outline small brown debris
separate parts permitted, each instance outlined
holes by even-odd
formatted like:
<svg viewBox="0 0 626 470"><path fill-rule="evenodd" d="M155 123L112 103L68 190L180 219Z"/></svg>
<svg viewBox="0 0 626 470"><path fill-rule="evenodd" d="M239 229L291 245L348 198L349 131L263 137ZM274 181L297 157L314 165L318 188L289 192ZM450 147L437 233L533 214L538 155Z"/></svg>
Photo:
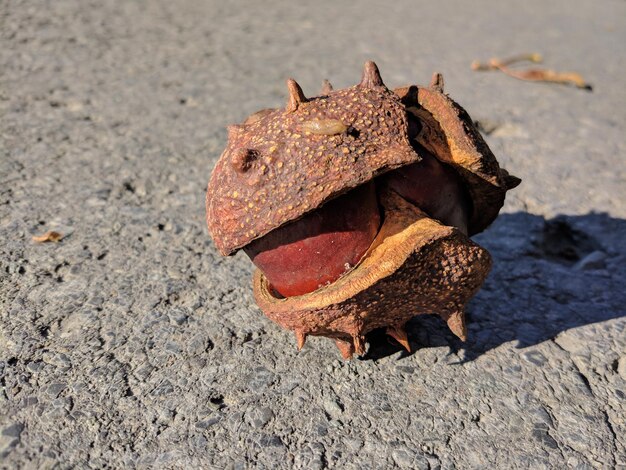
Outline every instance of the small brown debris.
<svg viewBox="0 0 626 470"><path fill-rule="evenodd" d="M540 63L544 60L541 55L537 53L532 53L528 54L523 54L504 59L492 58L486 63L482 63L478 61L472 62L471 67L473 71L481 71L498 70L514 78L526 81L543 82L565 84L570 84L582 89L591 91L592 87L589 83L585 81L581 75L575 72L559 72L549 69L542 69L534 68L521 70L509 68L510 65L524 61L529 61L535 63Z"/></svg>
<svg viewBox="0 0 626 470"><path fill-rule="evenodd" d="M48 242L58 242L63 238L63 234L60 233L55 231L47 231L47 232L41 235L37 236L33 236L32 239L35 242L41 243Z"/></svg>

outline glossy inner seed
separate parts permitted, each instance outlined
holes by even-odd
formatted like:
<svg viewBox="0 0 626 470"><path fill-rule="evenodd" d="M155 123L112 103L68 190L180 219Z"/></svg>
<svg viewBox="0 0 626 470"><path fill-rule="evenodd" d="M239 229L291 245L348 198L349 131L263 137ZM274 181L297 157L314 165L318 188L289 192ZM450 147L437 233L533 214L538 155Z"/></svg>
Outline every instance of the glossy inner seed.
<svg viewBox="0 0 626 470"><path fill-rule="evenodd" d="M275 230L245 247L244 251L264 274L275 291L283 297L302 295L334 282L360 262L378 233L381 223L381 215L377 198L377 187L383 184L434 218L447 225L455 226L466 234L469 211L468 199L463 186L455 172L421 148L419 154L423 157L422 161L400 168L359 187L331 201L300 219Z"/></svg>
<svg viewBox="0 0 626 470"><path fill-rule="evenodd" d="M333 282L359 262L378 233L381 221L374 182L369 182L331 201L300 219L277 229L246 246L244 250L258 268L265 274L274 290L285 297L305 294Z"/></svg>
<svg viewBox="0 0 626 470"><path fill-rule="evenodd" d="M382 181L405 199L418 207L430 216L446 225L456 227L467 235L467 227L471 209L471 200L457 172L449 166L442 163L428 151L416 144L421 161L398 169L381 176Z"/></svg>

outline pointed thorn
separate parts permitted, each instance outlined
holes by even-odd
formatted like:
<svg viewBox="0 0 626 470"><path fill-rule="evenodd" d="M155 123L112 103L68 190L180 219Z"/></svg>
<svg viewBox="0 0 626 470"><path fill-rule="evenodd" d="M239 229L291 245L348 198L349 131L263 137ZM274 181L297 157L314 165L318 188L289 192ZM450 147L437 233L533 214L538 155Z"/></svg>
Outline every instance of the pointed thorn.
<svg viewBox="0 0 626 470"><path fill-rule="evenodd" d="M296 111L301 103L307 102L307 99L298 83L291 78L287 80L287 84L289 95L288 101L285 110L290 113Z"/></svg>
<svg viewBox="0 0 626 470"><path fill-rule="evenodd" d="M467 339L467 331L465 322L464 311L456 311L449 316L446 320L449 328L461 341L465 342Z"/></svg>
<svg viewBox="0 0 626 470"><path fill-rule="evenodd" d="M521 178L517 177L513 175L508 175L505 179L505 183L507 187L508 190L512 189L516 187L522 182Z"/></svg>
<svg viewBox="0 0 626 470"><path fill-rule="evenodd" d="M507 173L504 178L506 187L508 191L509 190L512 189L516 187L522 182L521 178L511 175Z"/></svg>
<svg viewBox="0 0 626 470"><path fill-rule="evenodd" d="M365 354L365 339L364 337L359 335L355 335L354 337L353 335L353 341L354 349L357 355L361 356Z"/></svg>
<svg viewBox="0 0 626 470"><path fill-rule="evenodd" d="M430 84L430 88L434 89L440 93L444 93L444 79L442 74L437 72L435 72L432 76Z"/></svg>
<svg viewBox="0 0 626 470"><path fill-rule="evenodd" d="M350 360L355 352L353 344L344 340L336 339L335 342L342 356L346 360Z"/></svg>
<svg viewBox="0 0 626 470"><path fill-rule="evenodd" d="M326 95L333 91L334 88L333 87L329 80L325 79L324 78L322 87L321 92L322 95Z"/></svg>
<svg viewBox="0 0 626 470"><path fill-rule="evenodd" d="M364 66L360 86L366 88L373 88L377 86L385 86L380 75L379 69L373 61L367 61Z"/></svg>
<svg viewBox="0 0 626 470"><path fill-rule="evenodd" d="M403 326L396 327L391 327L387 328L386 333L397 341L401 345L406 349L408 353L411 353L411 349L406 332Z"/></svg>
<svg viewBox="0 0 626 470"><path fill-rule="evenodd" d="M234 140L238 137L242 130L242 126L237 124L227 125L228 136L228 140Z"/></svg>
<svg viewBox="0 0 626 470"><path fill-rule="evenodd" d="M295 330L295 334L296 338L298 351L302 350L302 349L305 344L307 335L306 334L303 330Z"/></svg>

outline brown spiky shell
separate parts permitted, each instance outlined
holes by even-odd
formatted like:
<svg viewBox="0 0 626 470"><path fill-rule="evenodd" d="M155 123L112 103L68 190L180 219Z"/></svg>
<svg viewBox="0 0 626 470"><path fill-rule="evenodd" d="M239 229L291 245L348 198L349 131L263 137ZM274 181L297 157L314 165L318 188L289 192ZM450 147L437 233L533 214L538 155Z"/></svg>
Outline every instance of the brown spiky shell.
<svg viewBox="0 0 626 470"><path fill-rule="evenodd" d="M240 125L230 126L228 143L214 170L208 186L206 202L208 226L217 247L223 254L228 255L280 226L299 218L330 200L368 181L385 172L421 160L409 143L407 115L398 95L387 89L379 78L378 71L366 69L362 83L352 87L327 93L318 97L306 99L296 81L288 80L289 97L286 109L266 110Z"/></svg>
<svg viewBox="0 0 626 470"><path fill-rule="evenodd" d="M326 202L390 170L421 161L411 143L412 139L459 173L471 198L469 234L481 232L494 220L503 204L506 192L522 181L502 169L463 108L444 95L442 75L435 74L429 87L409 86L390 91L386 88L374 63L367 62L359 85L337 91L325 80L321 97L306 98L295 80L288 80L289 97L285 108L262 110L249 117L243 124L229 127L229 141L213 172L207 191L207 222L217 248L225 255L231 254L263 235L318 208ZM254 290L257 303L269 318L295 333L299 349L308 335L332 337L345 358L364 353L364 336L371 330L382 327L406 348L410 349L403 325L413 316L428 313L439 314L458 337L465 341L466 333L463 307L480 287L492 266L489 254L460 231L432 219L392 191L383 188L378 197L385 214L383 226L362 262L333 283L308 294L285 298L276 295L263 274L257 270L254 276Z"/></svg>

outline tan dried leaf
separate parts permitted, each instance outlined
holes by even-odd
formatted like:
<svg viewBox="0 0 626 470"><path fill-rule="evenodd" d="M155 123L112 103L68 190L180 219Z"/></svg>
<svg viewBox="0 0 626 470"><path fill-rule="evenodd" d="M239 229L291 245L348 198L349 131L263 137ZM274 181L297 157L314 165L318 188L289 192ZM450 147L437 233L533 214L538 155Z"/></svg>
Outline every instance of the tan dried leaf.
<svg viewBox="0 0 626 470"><path fill-rule="evenodd" d="M32 240L39 243L50 242L56 242L60 241L63 237L64 236L60 233L55 231L47 231L47 232L41 235L32 237Z"/></svg>
<svg viewBox="0 0 626 470"><path fill-rule="evenodd" d="M572 84L579 88L591 90L592 86L584 80L582 76L575 72L559 72L549 69L528 69L522 70L509 68L510 65L525 61L529 61L535 63L542 63L543 57L538 53L529 53L527 54L522 54L503 59L493 58L484 63L476 60L472 62L471 67L473 71L481 71L498 70L508 75L517 79L527 81L544 82L566 84Z"/></svg>
<svg viewBox="0 0 626 470"><path fill-rule="evenodd" d="M548 69L538 69L514 70L504 67L500 67L500 70L508 75L521 80L530 81L535 81L555 83L566 84L572 84L579 88L590 90L592 88L590 84L585 81L581 75L575 72L558 72Z"/></svg>
<svg viewBox="0 0 626 470"><path fill-rule="evenodd" d="M538 53L524 53L503 59L495 58L491 58L488 62L484 63L477 60L473 61L471 65L472 70L479 71L496 70L519 62L528 61L535 63L541 63L543 59L542 55Z"/></svg>

